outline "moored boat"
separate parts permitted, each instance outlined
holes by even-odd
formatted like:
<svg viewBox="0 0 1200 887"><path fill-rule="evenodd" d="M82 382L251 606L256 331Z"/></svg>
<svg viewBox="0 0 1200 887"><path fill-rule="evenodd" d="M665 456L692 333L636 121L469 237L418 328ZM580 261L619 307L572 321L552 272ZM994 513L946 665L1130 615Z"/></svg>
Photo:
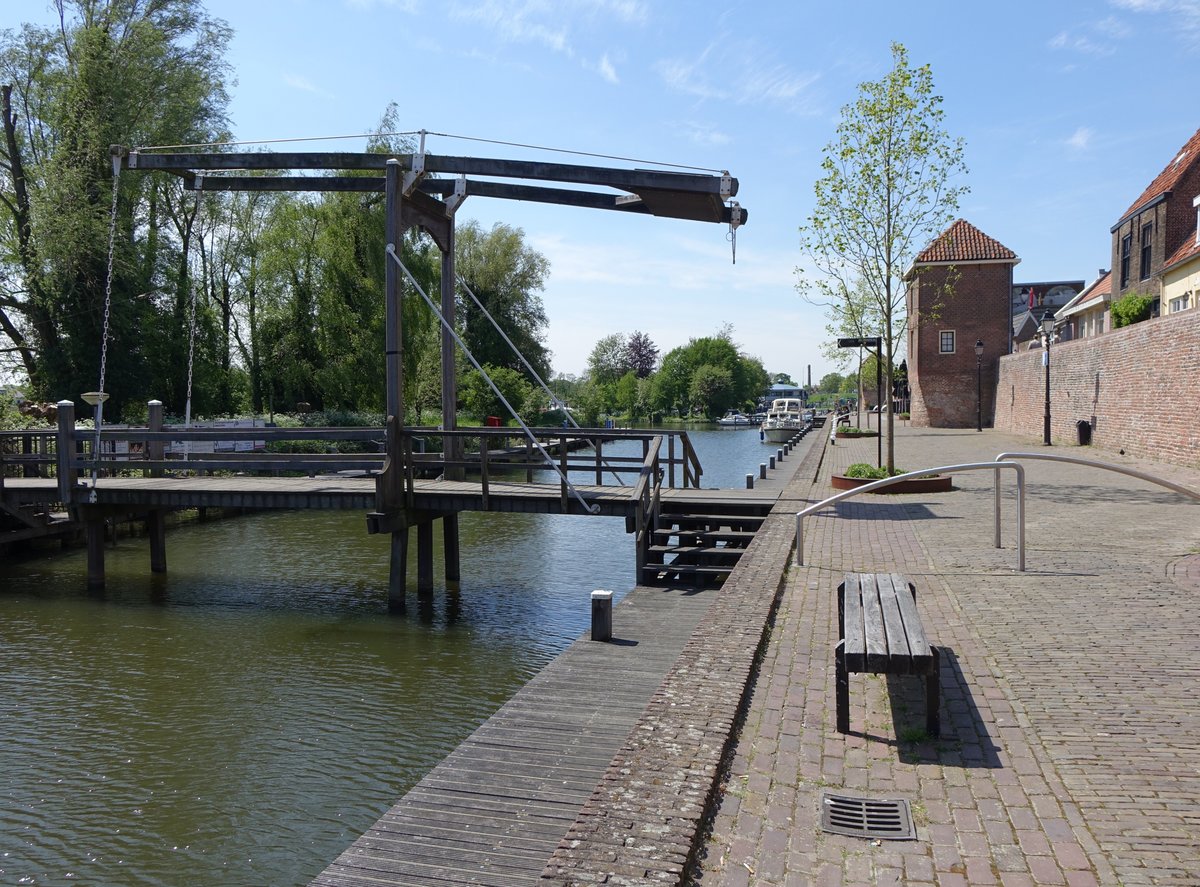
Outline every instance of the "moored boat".
<svg viewBox="0 0 1200 887"><path fill-rule="evenodd" d="M771 443L785 443L804 430L811 421L806 419L803 401L798 398L775 398L761 427L763 441Z"/></svg>

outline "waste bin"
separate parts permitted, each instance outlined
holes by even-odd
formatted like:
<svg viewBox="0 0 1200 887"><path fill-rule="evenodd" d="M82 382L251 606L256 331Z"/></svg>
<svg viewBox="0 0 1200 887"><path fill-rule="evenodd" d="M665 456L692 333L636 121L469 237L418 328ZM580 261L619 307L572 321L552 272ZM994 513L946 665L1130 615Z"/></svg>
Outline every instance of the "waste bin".
<svg viewBox="0 0 1200 887"><path fill-rule="evenodd" d="M487 416L485 420L485 427L500 427L501 423L499 417L493 416Z"/></svg>
<svg viewBox="0 0 1200 887"><path fill-rule="evenodd" d="M1080 419L1077 423L1077 434L1078 444L1082 446L1090 445L1092 434L1092 427L1089 421Z"/></svg>

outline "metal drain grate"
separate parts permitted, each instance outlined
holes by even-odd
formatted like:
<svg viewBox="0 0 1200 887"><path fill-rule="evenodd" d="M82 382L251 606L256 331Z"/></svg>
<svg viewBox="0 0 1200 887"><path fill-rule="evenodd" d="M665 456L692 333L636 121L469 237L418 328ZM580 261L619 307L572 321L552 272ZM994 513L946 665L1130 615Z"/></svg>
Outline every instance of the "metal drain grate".
<svg viewBox="0 0 1200 887"><path fill-rule="evenodd" d="M877 839L914 840L915 835L909 803L905 800L885 800L850 797L826 793L822 797L821 826L827 832Z"/></svg>

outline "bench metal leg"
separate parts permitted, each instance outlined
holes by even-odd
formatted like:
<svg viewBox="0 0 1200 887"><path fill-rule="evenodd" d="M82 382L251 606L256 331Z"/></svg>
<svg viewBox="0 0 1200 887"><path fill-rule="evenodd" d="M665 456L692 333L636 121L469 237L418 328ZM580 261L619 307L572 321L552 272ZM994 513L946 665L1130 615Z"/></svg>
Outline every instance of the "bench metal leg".
<svg viewBox="0 0 1200 887"><path fill-rule="evenodd" d="M835 684L836 706L836 724L838 732L845 734L849 732L849 682L845 659L845 640L839 642L835 650Z"/></svg>
<svg viewBox="0 0 1200 887"><path fill-rule="evenodd" d="M926 677L927 733L932 737L940 737L940 649L936 646L930 645L933 662L932 670Z"/></svg>

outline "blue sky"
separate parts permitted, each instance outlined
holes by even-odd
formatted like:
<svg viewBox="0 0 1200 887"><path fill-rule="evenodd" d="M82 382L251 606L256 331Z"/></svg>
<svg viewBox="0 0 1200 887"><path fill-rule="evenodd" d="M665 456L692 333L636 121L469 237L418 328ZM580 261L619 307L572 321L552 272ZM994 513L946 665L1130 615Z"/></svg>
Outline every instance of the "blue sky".
<svg viewBox="0 0 1200 887"><path fill-rule="evenodd" d="M735 341L774 371L802 379L811 363L814 380L833 367L820 351L826 318L794 292L799 226L809 213L823 146L832 139L841 108L855 98L858 83L882 76L890 64L890 41L906 44L912 64L931 64L950 132L965 139L970 188L959 214L1021 255L1017 280L1091 279L1109 263L1109 228L1200 125L1193 81L1200 55L1200 0L1111 0L989 3L766 0L745 3L659 0L207 0L207 8L236 31L229 57L236 74L231 111L237 139L276 139L361 133L375 126L390 100L399 103L400 127L728 170L741 181L738 199L751 215L737 237L736 266L724 226L471 197L460 217L516 225L552 265L545 300L556 371L580 374L595 340L608 333L644 330L664 351L732 323ZM533 152L431 136L430 152L538 158ZM361 141L292 144L294 150L356 150ZM35 18L40 2L24 0Z"/></svg>

